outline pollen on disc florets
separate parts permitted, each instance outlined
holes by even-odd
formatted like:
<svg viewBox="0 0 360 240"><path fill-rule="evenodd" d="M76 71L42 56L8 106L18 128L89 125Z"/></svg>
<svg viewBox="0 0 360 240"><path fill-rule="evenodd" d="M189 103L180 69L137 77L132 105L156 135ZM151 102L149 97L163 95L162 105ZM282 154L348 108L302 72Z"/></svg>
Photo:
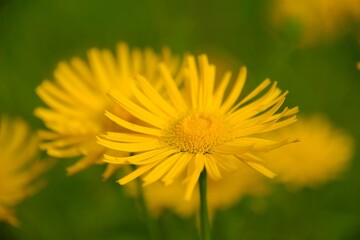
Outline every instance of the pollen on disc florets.
<svg viewBox="0 0 360 240"><path fill-rule="evenodd" d="M194 112L179 119L171 126L170 130L166 135L166 142L171 146L177 149L181 152L186 152L194 154L200 153L207 154L212 152L214 148L226 140L227 132L222 119L218 116L214 114L201 112Z"/></svg>

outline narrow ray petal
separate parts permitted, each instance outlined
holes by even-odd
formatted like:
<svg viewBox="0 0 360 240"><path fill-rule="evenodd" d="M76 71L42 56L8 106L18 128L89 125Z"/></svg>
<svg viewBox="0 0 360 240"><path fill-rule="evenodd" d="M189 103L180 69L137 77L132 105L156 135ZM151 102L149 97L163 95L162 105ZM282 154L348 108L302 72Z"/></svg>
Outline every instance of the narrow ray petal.
<svg viewBox="0 0 360 240"><path fill-rule="evenodd" d="M46 152L51 156L62 158L66 158L73 157L77 156L81 154L80 150L77 148L71 147L73 148L63 149L55 149L53 148L49 149L48 148Z"/></svg>
<svg viewBox="0 0 360 240"><path fill-rule="evenodd" d="M206 170L210 177L214 180L218 180L222 177L217 164L214 158L210 155L206 155L205 158L205 166Z"/></svg>
<svg viewBox="0 0 360 240"><path fill-rule="evenodd" d="M213 153L212 156L213 156L215 160L217 165L224 170L228 172L231 172L237 170L239 166L238 161L239 160L232 155L227 155L215 153Z"/></svg>
<svg viewBox="0 0 360 240"><path fill-rule="evenodd" d="M187 62L189 70L189 76L190 77L186 78L186 84L190 90L191 101L193 109L197 109L198 105L198 101L199 83L198 74L196 65L195 60L193 56L188 56L187 58Z"/></svg>
<svg viewBox="0 0 360 240"><path fill-rule="evenodd" d="M132 133L113 132L107 132L106 134L102 134L101 137L106 139L115 141L122 142L127 143L125 142L132 143L139 143L143 142L154 141L155 139L151 135L147 135Z"/></svg>
<svg viewBox="0 0 360 240"><path fill-rule="evenodd" d="M229 71L227 71L224 75L221 81L214 94L213 99L213 104L215 109L218 109L221 105L222 104L226 89L231 79L232 73Z"/></svg>
<svg viewBox="0 0 360 240"><path fill-rule="evenodd" d="M169 94L170 99L180 112L188 110L185 102L182 96L171 75L168 69L165 65L164 63L163 63L159 65L162 76L165 81L165 85Z"/></svg>
<svg viewBox="0 0 360 240"><path fill-rule="evenodd" d="M108 118L116 123L122 127L126 128L126 129L141 133L155 136L159 136L162 134L161 130L153 128L141 126L133 123L128 122L107 111L106 110L105 114Z"/></svg>
<svg viewBox="0 0 360 240"><path fill-rule="evenodd" d="M169 156L161 162L155 167L151 170L151 172L146 175L143 179L144 183L144 186L146 186L160 179L170 169L173 168L174 165L179 158L179 156L177 154Z"/></svg>
<svg viewBox="0 0 360 240"><path fill-rule="evenodd" d="M98 143L101 145L111 149L119 151L134 152L139 152L151 150L155 149L159 147L159 142L156 140L147 142L137 143L127 143L115 142L111 141L98 137L97 136Z"/></svg>
<svg viewBox="0 0 360 240"><path fill-rule="evenodd" d="M177 152L173 149L164 149L163 152L162 152L157 155L152 156L149 158L142 160L128 160L129 163L139 165L144 165L149 164L156 161L160 160L164 160L168 158L168 157L173 155L173 154Z"/></svg>
<svg viewBox="0 0 360 240"><path fill-rule="evenodd" d="M160 118L143 108L133 102L123 95L120 91L116 89L111 89L108 94L111 99L120 106L122 107L134 116L150 124L159 128L163 128L165 126L164 121L164 120Z"/></svg>
<svg viewBox="0 0 360 240"><path fill-rule="evenodd" d="M153 99L150 98L145 94L139 90L135 83L131 83L130 86L130 88L133 94L138 101L143 106L150 112L156 116L157 116L163 120L165 121L167 120L168 121L169 120L169 116L168 113L158 106L158 105L154 103Z"/></svg>
<svg viewBox="0 0 360 240"><path fill-rule="evenodd" d="M82 170L95 163L97 160L102 154L102 152L96 152L98 153L90 154L82 158L74 164L66 168L67 173L68 175L72 175Z"/></svg>
<svg viewBox="0 0 360 240"><path fill-rule="evenodd" d="M235 103L236 101L239 97L241 93L246 79L247 71L246 67L242 67L240 70L234 86L233 87L230 93L227 98L221 106L220 109L221 112L224 113L228 111Z"/></svg>
<svg viewBox="0 0 360 240"><path fill-rule="evenodd" d="M203 155L197 154L194 158L194 163L190 170L189 168L190 175L187 180L189 181L186 183L185 200L190 201L191 198L196 184L197 184L199 177L204 168L204 160L202 156Z"/></svg>
<svg viewBox="0 0 360 240"><path fill-rule="evenodd" d="M136 78L138 84L146 93L150 99L152 99L153 102L157 104L159 108L160 108L170 116L175 117L177 116L177 113L175 109L169 104L168 103L149 83L145 78L139 75L137 75Z"/></svg>
<svg viewBox="0 0 360 240"><path fill-rule="evenodd" d="M104 161L110 163L118 164L131 163L140 162L146 159L148 159L159 154L164 152L164 150L163 148L159 148L159 149L149 151L142 153L136 154L131 156L121 157L117 156L113 156L106 154L104 154Z"/></svg>
<svg viewBox="0 0 360 240"><path fill-rule="evenodd" d="M178 160L175 164L172 169L170 169L168 173L162 178L162 180L165 184L166 185L170 185L185 169L189 162L190 161L192 160L192 155L190 154L185 153L181 153Z"/></svg>
<svg viewBox="0 0 360 240"><path fill-rule="evenodd" d="M277 175L267 168L262 164L262 160L251 154L243 154L241 155L237 155L236 157L238 158L244 163L258 172L269 178L273 178Z"/></svg>
<svg viewBox="0 0 360 240"><path fill-rule="evenodd" d="M119 184L124 185L140 176L145 173L158 164L158 162L154 162L154 163L146 165L139 167L135 170L129 174L117 181Z"/></svg>
<svg viewBox="0 0 360 240"><path fill-rule="evenodd" d="M93 72L94 76L95 75L94 79L97 83L97 85L102 93L106 93L109 89L113 87L110 83L110 80L108 76L107 77L107 72L103 63L101 54L100 50L96 49L90 49L88 52L89 63Z"/></svg>
<svg viewBox="0 0 360 240"><path fill-rule="evenodd" d="M266 88L271 82L269 79L265 79L263 82L250 93L244 98L241 100L240 104L243 104L249 101L256 96Z"/></svg>

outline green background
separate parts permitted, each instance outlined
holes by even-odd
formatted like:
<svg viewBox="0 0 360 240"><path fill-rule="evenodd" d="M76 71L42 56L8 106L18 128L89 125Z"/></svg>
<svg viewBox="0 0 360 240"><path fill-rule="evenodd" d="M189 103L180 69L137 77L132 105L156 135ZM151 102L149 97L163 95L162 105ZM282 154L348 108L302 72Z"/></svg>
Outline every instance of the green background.
<svg viewBox="0 0 360 240"><path fill-rule="evenodd" d="M1 0L0 5L0 113L24 117L35 128L42 127L41 122L33 117L33 109L41 103L33 89L46 78L52 78L52 72L60 60L67 60L76 55L85 57L87 48L96 47L114 49L117 42L126 41L133 47L151 47L158 50L165 45L170 47L174 53L180 55L186 51L198 53L207 49L215 49L229 53L248 67L249 74L246 88L251 89L267 77L279 81L281 89L289 89L287 105L300 107L302 113L308 114L320 112L329 116L336 125L348 130L358 143L360 138L360 72L354 66L360 60L359 37L360 31L352 31L331 41L318 43L302 48L296 47L302 31L298 24L288 22L280 31L269 24L268 13L271 1L237 0L215 1L149 1L39 0ZM65 176L65 168L76 160L61 160L46 176L49 185L38 194L19 205L16 211L23 227L16 229L3 224L0 231L0 239L52 240L147 239L146 225L138 214L137 204L125 197L121 188L115 183L114 178L107 182L102 182L100 176L103 170L101 166L91 168L71 177ZM359 155L357 151L348 171L342 175L339 181L331 182L318 189L308 189L298 192L287 192L284 187L274 185L274 193L264 198L246 198L233 208L219 212L216 216L213 231L214 239L237 240L241 239L268 240L296 239L353 240L360 239L360 170ZM198 239L194 219L182 219L168 212L157 221L162 239ZM253 206L266 204L266 208L260 212L253 212Z"/></svg>

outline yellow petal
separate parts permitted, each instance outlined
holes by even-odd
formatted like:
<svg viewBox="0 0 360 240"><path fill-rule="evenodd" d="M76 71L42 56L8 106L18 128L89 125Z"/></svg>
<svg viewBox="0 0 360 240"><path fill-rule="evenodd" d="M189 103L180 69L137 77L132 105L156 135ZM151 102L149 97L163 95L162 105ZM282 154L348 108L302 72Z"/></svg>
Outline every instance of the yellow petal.
<svg viewBox="0 0 360 240"><path fill-rule="evenodd" d="M82 158L74 164L68 167L67 168L66 170L68 175L72 175L84 169L93 164L99 159L102 154L102 152L98 152L96 153L92 153Z"/></svg>
<svg viewBox="0 0 360 240"><path fill-rule="evenodd" d="M122 127L126 128L126 129L141 133L156 136L161 136L162 133L161 130L153 128L141 126L124 120L111 113L107 111L106 110L105 114L108 118L116 123Z"/></svg>
<svg viewBox="0 0 360 240"><path fill-rule="evenodd" d="M157 149L149 151L142 153L137 154L130 156L123 157L107 155L108 154L104 154L104 161L109 163L120 164L131 163L135 164L164 152L164 149L162 148L158 149Z"/></svg>
<svg viewBox="0 0 360 240"><path fill-rule="evenodd" d="M170 73L167 67L163 63L159 65L160 69L160 71L164 80L167 91L168 91L170 100L172 101L173 105L177 107L177 108L180 112L184 112L187 110L187 106L183 98Z"/></svg>
<svg viewBox="0 0 360 240"><path fill-rule="evenodd" d="M175 164L172 169L170 169L166 175L162 178L162 181L167 185L171 184L184 170L185 168L192 159L192 154L182 153L181 154L180 152L178 161Z"/></svg>
<svg viewBox="0 0 360 240"><path fill-rule="evenodd" d="M101 137L106 139L109 140L121 142L127 143L125 142L132 143L138 143L152 141L157 140L152 136L147 135L132 133L113 132L108 132L106 133L101 135Z"/></svg>
<svg viewBox="0 0 360 240"><path fill-rule="evenodd" d="M190 174L188 174L188 181L186 185L185 200L190 201L191 198L196 184L197 184L199 177L204 168L204 158L202 154L196 154L193 160L194 162L194 164L190 165L188 170Z"/></svg>
<svg viewBox="0 0 360 240"><path fill-rule="evenodd" d="M168 114L169 116L176 117L178 114L172 106L165 100L164 99L153 87L145 78L139 75L136 76L137 83L141 89L143 89L146 94L153 102L157 104L158 107L162 109L162 111Z"/></svg>
<svg viewBox="0 0 360 240"><path fill-rule="evenodd" d="M165 125L164 119L162 119L150 112L140 106L127 98L123 93L116 89L111 89L108 94L111 99L120 106L124 108L126 110L131 114L139 119L140 119L147 123L159 128L163 128Z"/></svg>
<svg viewBox="0 0 360 240"><path fill-rule="evenodd" d="M216 162L214 158L210 155L206 155L205 158L205 166L206 170L209 175L213 180L217 180L221 179L221 174L218 167Z"/></svg>
<svg viewBox="0 0 360 240"><path fill-rule="evenodd" d="M217 88L213 97L213 104L215 109L218 109L221 105L223 101L223 98L225 94L226 89L231 79L232 73L229 71L227 71L224 75L221 81L220 82L219 86Z"/></svg>
<svg viewBox="0 0 360 240"><path fill-rule="evenodd" d="M158 164L158 162L154 162L154 163L142 166L138 168L131 173L129 174L117 181L119 184L124 185L138 177L145 173Z"/></svg>
<svg viewBox="0 0 360 240"><path fill-rule="evenodd" d="M221 105L220 110L223 113L227 112L234 104L239 97L241 93L246 79L247 71L246 67L242 67L240 70L234 86L233 87L230 93L224 103Z"/></svg>
<svg viewBox="0 0 360 240"><path fill-rule="evenodd" d="M187 57L187 62L189 70L189 76L190 77L186 78L186 84L190 90L190 93L191 101L193 109L197 109L198 107L198 100L199 86L199 82L197 69L194 57L190 55L190 56Z"/></svg>
<svg viewBox="0 0 360 240"><path fill-rule="evenodd" d="M244 154L242 155L237 155L238 158L247 165L265 176L269 178L273 178L277 175L263 165L261 159L258 158L251 154Z"/></svg>
<svg viewBox="0 0 360 240"><path fill-rule="evenodd" d="M179 156L176 154L174 155L168 156L167 158L162 160L157 166L152 169L150 173L149 173L143 178L144 184L144 186L146 186L160 179L165 174L169 171L169 169L173 168L175 163L179 160Z"/></svg>
<svg viewBox="0 0 360 240"><path fill-rule="evenodd" d="M158 140L148 141L149 142L133 143L127 143L115 142L111 141L98 137L97 136L98 143L101 145L111 149L119 151L134 152L139 152L151 150L159 148L159 144Z"/></svg>

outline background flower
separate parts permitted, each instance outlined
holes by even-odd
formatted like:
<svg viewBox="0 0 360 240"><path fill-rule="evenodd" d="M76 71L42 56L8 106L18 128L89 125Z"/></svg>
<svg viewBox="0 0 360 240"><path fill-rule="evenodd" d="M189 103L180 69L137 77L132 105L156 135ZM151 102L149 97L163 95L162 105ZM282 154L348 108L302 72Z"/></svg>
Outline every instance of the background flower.
<svg viewBox="0 0 360 240"><path fill-rule="evenodd" d="M80 160L73 165L67 168L69 174L75 173L93 164L100 163L105 149L96 143L96 135L104 131L114 131L120 128L104 118L104 111L109 110L129 121L134 121L126 111L109 101L106 95L111 88L119 88L126 96L131 97L129 85L136 74L142 74L150 79L156 85L156 69L158 61L164 61L172 71L176 71L177 65L177 59L173 58L168 49L164 49L162 55L156 55L150 48L143 51L139 49L130 50L125 43L119 43L116 50L116 58L109 50L89 49L88 54L88 63L77 57L68 62L60 62L54 73L55 81L46 80L35 89L38 95L48 107L38 107L35 111L35 115L42 119L50 131L40 131L40 136L43 140L41 148L46 150L49 155L61 158L77 157L82 156ZM117 167L110 164L103 176L107 179ZM119 156L123 156L129 153L115 152Z"/></svg>
<svg viewBox="0 0 360 240"><path fill-rule="evenodd" d="M319 41L328 40L352 28L347 24L354 22L359 28L360 20L360 2L357 0L345 0L341 1L325 0L305 0L301 1L283 0L275 0L271 15L272 20L274 23L275 27L280 28L289 25L289 27L293 24L292 28L297 27L300 32L301 43L307 45Z"/></svg>
<svg viewBox="0 0 360 240"><path fill-rule="evenodd" d="M49 168L51 161L38 161L38 138L30 132L29 126L21 118L10 118L6 116L1 116L0 123L0 221L5 221L15 226L20 225L14 213L15 207L26 198L34 194L43 186L44 182L42 181L38 181L34 182L43 172Z"/></svg>
<svg viewBox="0 0 360 240"><path fill-rule="evenodd" d="M265 158L269 158L266 165L278 174L278 180L293 187L313 186L317 186L333 179L337 178L339 174L345 170L353 156L353 149L354 145L352 137L344 132L334 127L328 119L320 115L315 115L308 117L304 117L297 123L273 134L280 136L297 136L301 142L292 145L284 146L284 148L276 149L268 154Z"/></svg>

